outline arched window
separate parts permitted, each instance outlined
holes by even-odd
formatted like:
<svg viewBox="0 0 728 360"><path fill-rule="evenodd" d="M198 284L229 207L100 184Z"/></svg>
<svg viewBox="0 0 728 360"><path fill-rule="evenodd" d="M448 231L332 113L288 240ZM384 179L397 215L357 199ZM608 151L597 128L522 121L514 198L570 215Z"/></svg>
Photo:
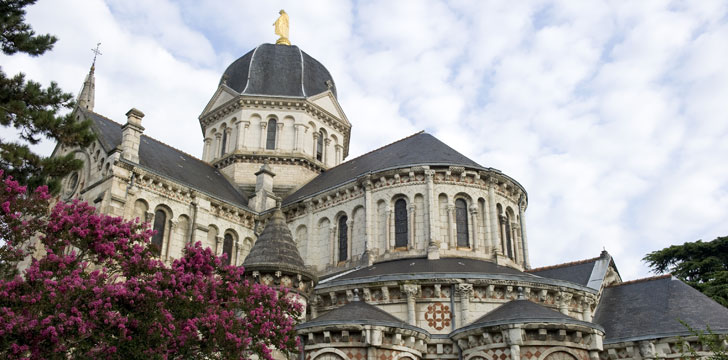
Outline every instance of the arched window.
<svg viewBox="0 0 728 360"><path fill-rule="evenodd" d="M323 152L324 136L322 131L319 131L317 140L316 151L316 159L320 161L323 161Z"/></svg>
<svg viewBox="0 0 728 360"><path fill-rule="evenodd" d="M164 235L165 231L166 218L166 214L163 210L159 209L155 211L154 219L153 230L157 232L152 236L152 242L151 240L153 250L156 255L160 257L163 244Z"/></svg>
<svg viewBox="0 0 728 360"><path fill-rule="evenodd" d="M233 237L230 233L226 233L224 237L223 244L223 254L227 254L227 258L225 261L225 265L230 265L232 260L233 250Z"/></svg>
<svg viewBox="0 0 728 360"><path fill-rule="evenodd" d="M339 218L339 224L338 228L339 234L338 238L339 250L339 261L347 260L348 256L348 227L347 222L348 218L344 215Z"/></svg>
<svg viewBox="0 0 728 360"><path fill-rule="evenodd" d="M400 199L395 202L394 210L395 222L395 248L407 247L408 243L408 232L407 205L405 199Z"/></svg>
<svg viewBox="0 0 728 360"><path fill-rule="evenodd" d="M220 156L223 156L226 152L227 140L227 136L228 132L226 130L228 129L223 129L222 133L221 148L221 152Z"/></svg>
<svg viewBox="0 0 728 360"><path fill-rule="evenodd" d="M457 199L455 202L457 240L457 247L467 247L469 246L467 206L467 203L462 199Z"/></svg>
<svg viewBox="0 0 728 360"><path fill-rule="evenodd" d="M267 131L266 148L268 150L273 150L275 149L275 145L277 126L277 121L274 119L269 119L267 127Z"/></svg>

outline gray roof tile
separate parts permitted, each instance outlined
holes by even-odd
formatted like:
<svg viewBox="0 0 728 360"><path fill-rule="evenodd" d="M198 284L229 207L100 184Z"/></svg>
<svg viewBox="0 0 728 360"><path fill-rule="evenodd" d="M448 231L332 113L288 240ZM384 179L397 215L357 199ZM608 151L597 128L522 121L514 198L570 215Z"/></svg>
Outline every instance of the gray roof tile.
<svg viewBox="0 0 728 360"><path fill-rule="evenodd" d="M312 278L314 278L306 268L304 262L301 257L280 209L276 209L248 255L245 259L243 265L248 270L287 270L292 272L305 274Z"/></svg>
<svg viewBox="0 0 728 360"><path fill-rule="evenodd" d="M529 273L543 277L568 281L585 286L587 286L595 264L599 258L596 258L567 264L546 267L526 271Z"/></svg>
<svg viewBox="0 0 728 360"><path fill-rule="evenodd" d="M691 334L679 321L683 321L695 329L704 329L708 324L713 331L720 333L728 333L728 308L724 307L678 279L668 276L657 277L622 284L605 288L594 317L594 322L603 326L606 331L605 343L610 343Z"/></svg>
<svg viewBox="0 0 728 360"><path fill-rule="evenodd" d="M139 154L139 165L149 171L170 179L184 185L235 205L246 208L248 201L244 195L238 192L232 184L214 167L192 156L145 135L141 135ZM84 115L91 119L97 138L106 151L111 151L121 144L122 136L121 124L115 122L99 114L83 110Z"/></svg>
<svg viewBox="0 0 728 360"><path fill-rule="evenodd" d="M428 133L420 132L343 163L323 172L311 181L289 196L283 201L284 205L290 204L320 192L342 185L368 173L389 169L408 166L427 165L461 166L478 169L486 169L474 161L466 157Z"/></svg>

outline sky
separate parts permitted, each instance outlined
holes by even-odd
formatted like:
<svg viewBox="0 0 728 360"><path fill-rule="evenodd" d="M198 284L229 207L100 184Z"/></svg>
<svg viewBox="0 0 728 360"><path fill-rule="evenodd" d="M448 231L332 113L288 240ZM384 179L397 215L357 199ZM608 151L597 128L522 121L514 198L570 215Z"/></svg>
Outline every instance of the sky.
<svg viewBox="0 0 728 360"><path fill-rule="evenodd" d="M121 123L132 106L145 112L144 133L199 158L203 143L198 117L213 94L226 66L259 44L276 42L272 25L282 8L290 15L290 41L325 65L335 79L340 103L353 126L349 159L424 129L481 165L498 169L520 182L528 192L528 208L525 216L531 265L537 267L596 257L605 248L613 257L624 281L652 275L641 259L647 253L674 244L728 235L728 40L728 2L724 1L347 1L286 1L46 0L28 8L27 20L38 33L51 33L60 38L52 51L34 59L24 55L0 56L1 69L10 75L20 72L44 84L55 81L66 91L78 93L93 59L92 49L100 41L102 54L96 61L96 111ZM54 144L45 142L37 150L49 155ZM16 136L4 128L0 137Z"/></svg>

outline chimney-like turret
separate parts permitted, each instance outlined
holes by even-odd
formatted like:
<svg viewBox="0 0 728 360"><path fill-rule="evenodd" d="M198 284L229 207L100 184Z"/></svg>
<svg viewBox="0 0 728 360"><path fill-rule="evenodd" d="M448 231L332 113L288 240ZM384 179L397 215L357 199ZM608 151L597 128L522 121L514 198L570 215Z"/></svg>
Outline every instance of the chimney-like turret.
<svg viewBox="0 0 728 360"><path fill-rule="evenodd" d="M141 111L135 108L132 108L126 113L127 121L122 127L122 141L121 146L122 154L122 158L126 159L132 162L139 163L139 155L140 137L144 130L144 129L141 125L141 121L144 115Z"/></svg>
<svg viewBox="0 0 728 360"><path fill-rule="evenodd" d="M261 167L259 171L255 173L256 177L256 182L255 193L249 202L249 207L256 211L263 211L275 207L278 199L273 192L273 178L275 175L266 161Z"/></svg>

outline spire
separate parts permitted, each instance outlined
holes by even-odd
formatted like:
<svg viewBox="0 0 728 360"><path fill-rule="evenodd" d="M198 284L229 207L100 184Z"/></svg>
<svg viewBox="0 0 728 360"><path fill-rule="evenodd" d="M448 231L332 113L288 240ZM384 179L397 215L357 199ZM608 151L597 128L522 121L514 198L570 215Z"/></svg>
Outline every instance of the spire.
<svg viewBox="0 0 728 360"><path fill-rule="evenodd" d="M94 74L95 70L95 62L98 55L102 55L99 49L100 43L97 43L96 48L91 50L95 53L93 60L90 70L84 82L82 89L79 94L77 100L78 106L89 111L93 111L94 106L95 90L95 78Z"/></svg>

